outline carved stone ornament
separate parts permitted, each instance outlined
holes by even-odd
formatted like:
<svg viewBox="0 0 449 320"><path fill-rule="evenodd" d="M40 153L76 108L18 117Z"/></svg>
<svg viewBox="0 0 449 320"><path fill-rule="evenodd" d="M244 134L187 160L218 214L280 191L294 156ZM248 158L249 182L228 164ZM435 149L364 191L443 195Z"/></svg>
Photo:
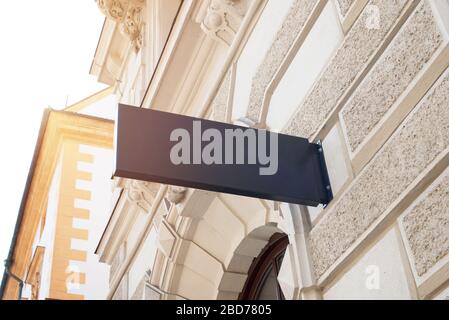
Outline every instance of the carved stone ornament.
<svg viewBox="0 0 449 320"><path fill-rule="evenodd" d="M167 194L167 200L175 205L181 203L184 199L186 195L187 189L183 187L171 186L170 186L168 191Z"/></svg>
<svg viewBox="0 0 449 320"><path fill-rule="evenodd" d="M223 42L227 45L230 46L245 14L245 10L242 10L241 1L243 0L210 0L210 3L207 9L207 11L202 21L201 26L204 32L213 38Z"/></svg>
<svg viewBox="0 0 449 320"><path fill-rule="evenodd" d="M130 180L125 188L125 192L126 196L130 202L136 205L146 212L149 212L151 208L158 190L158 186L155 184L133 180Z"/></svg>
<svg viewBox="0 0 449 320"><path fill-rule="evenodd" d="M118 24L121 32L129 38L136 53L142 48L143 42L143 32L144 28L143 17L143 9L145 5L145 0L96 0L100 9L104 15Z"/></svg>

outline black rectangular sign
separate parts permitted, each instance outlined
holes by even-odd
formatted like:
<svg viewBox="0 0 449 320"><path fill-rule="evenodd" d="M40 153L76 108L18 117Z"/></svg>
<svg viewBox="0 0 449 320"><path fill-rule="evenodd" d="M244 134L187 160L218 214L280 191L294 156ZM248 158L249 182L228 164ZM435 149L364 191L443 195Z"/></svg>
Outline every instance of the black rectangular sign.
<svg viewBox="0 0 449 320"><path fill-rule="evenodd" d="M126 178L206 190L311 206L328 203L333 199L321 145L310 143L306 139L223 123L135 107L119 105L116 127L116 163L115 176Z"/></svg>

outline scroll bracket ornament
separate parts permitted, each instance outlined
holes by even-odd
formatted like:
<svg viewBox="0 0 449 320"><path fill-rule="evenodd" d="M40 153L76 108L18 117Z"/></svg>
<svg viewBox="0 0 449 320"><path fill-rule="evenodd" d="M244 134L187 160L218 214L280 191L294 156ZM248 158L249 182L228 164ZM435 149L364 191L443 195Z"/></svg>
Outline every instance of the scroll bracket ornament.
<svg viewBox="0 0 449 320"><path fill-rule="evenodd" d="M121 32L129 39L134 50L137 54L139 52L143 45L144 22L143 15L145 4L145 0L96 0L99 8L106 17L116 22L119 26Z"/></svg>

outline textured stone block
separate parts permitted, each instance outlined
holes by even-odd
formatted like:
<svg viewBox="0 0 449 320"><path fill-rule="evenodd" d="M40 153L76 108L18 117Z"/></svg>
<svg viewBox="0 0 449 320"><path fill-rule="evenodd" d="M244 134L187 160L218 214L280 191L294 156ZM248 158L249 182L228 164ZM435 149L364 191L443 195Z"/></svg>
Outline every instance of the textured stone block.
<svg viewBox="0 0 449 320"><path fill-rule="evenodd" d="M346 16L349 10L355 1L356 0L339 0L337 1L338 3L341 15L344 17Z"/></svg>
<svg viewBox="0 0 449 320"><path fill-rule="evenodd" d="M296 38L303 28L318 1L319 0L296 0L293 4L275 37L271 46L253 78L247 115L253 122L258 122L266 90L288 53Z"/></svg>
<svg viewBox="0 0 449 320"><path fill-rule="evenodd" d="M362 143L383 118L405 90L434 55L443 42L443 38L433 16L431 8L427 1L423 1L374 67L343 109L341 113L347 138L352 152Z"/></svg>
<svg viewBox="0 0 449 320"><path fill-rule="evenodd" d="M348 90L355 80L357 76L366 66L372 56L380 47L387 34L400 16L408 1L400 0L389 1L377 0L373 0L368 4L377 6L379 9L381 23L378 28L369 28L366 23L370 17L370 11L365 9L347 35L343 43L326 69L319 80L315 84L311 92L302 104L283 132L289 134L304 137L311 137L319 128L334 109L344 93Z"/></svg>
<svg viewBox="0 0 449 320"><path fill-rule="evenodd" d="M212 100L213 119L216 121L226 122L226 118L230 93L231 85L231 71L229 71L225 77L213 101Z"/></svg>
<svg viewBox="0 0 449 320"><path fill-rule="evenodd" d="M443 258L449 254L449 171L446 171L446 175L430 192L427 196L416 204L403 218L403 224L405 232L414 260L416 270L419 276L423 275L438 262Z"/></svg>
<svg viewBox="0 0 449 320"><path fill-rule="evenodd" d="M318 276L323 275L339 257L341 257L372 223L385 212L429 165L449 147L449 77L447 71L441 81L432 88L429 93L415 109L391 138L354 182L349 189L314 228L311 232L310 242L313 262Z"/></svg>

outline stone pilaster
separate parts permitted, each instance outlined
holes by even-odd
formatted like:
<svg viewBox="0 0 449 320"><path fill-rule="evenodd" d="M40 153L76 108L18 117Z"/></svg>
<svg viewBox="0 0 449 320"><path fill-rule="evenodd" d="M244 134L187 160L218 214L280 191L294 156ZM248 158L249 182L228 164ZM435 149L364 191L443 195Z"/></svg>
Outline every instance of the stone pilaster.
<svg viewBox="0 0 449 320"><path fill-rule="evenodd" d="M309 246L308 239L311 228L310 220L306 209L300 206L291 204L281 204L281 211L285 224L285 228L289 238L290 244L286 252L278 279L280 285L286 298L289 299L314 300L322 300L322 295L321 288L318 287L313 268L311 256L309 253Z"/></svg>

